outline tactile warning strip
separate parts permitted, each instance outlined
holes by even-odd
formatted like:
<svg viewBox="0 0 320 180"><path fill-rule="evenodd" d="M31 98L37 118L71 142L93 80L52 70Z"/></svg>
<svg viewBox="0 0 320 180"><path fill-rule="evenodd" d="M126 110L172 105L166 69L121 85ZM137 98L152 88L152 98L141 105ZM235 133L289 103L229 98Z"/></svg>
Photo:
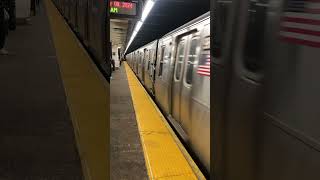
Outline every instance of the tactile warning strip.
<svg viewBox="0 0 320 180"><path fill-rule="evenodd" d="M190 163L191 157L186 157L186 153L181 144L170 129L165 119L160 112L133 72L129 67L127 63L125 63L127 76L137 120L141 139L144 151L144 154L150 179L204 179L204 177L194 164L193 162Z"/></svg>

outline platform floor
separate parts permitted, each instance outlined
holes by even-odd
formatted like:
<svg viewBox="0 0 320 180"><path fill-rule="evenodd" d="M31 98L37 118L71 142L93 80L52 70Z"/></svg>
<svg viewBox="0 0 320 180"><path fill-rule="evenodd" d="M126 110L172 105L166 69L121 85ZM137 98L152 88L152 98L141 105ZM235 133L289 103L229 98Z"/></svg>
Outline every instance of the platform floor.
<svg viewBox="0 0 320 180"><path fill-rule="evenodd" d="M131 93L129 87L126 71L123 64L118 70L114 71L110 84L110 107L111 111L110 122L111 131L110 134L110 166L111 178L112 180L125 179L139 180L148 179L148 176L143 153L143 149L141 144L139 132L134 109L131 97Z"/></svg>
<svg viewBox="0 0 320 180"><path fill-rule="evenodd" d="M31 25L17 26L16 31L11 31L7 40L7 49L12 53L8 56L0 56L0 132L0 180L39 180L50 179L73 180L83 180L83 175L72 124L63 83L61 77L55 49L50 31L47 15L42 5L41 10L38 15L32 18Z"/></svg>
<svg viewBox="0 0 320 180"><path fill-rule="evenodd" d="M0 180L100 180L109 178L109 85L97 68L88 54L71 30L61 15L50 0L42 0L39 13L31 19L31 25L17 26L17 30L9 33L7 48L10 52L10 56L0 56L0 165Z"/></svg>
<svg viewBox="0 0 320 180"><path fill-rule="evenodd" d="M44 0L48 14L53 40L56 50L57 57L64 86L71 117L75 131L79 151L81 159L82 167L85 180L100 180L109 179L109 128L110 109L109 102L109 84L98 69L75 35L71 30L61 15L53 4L51 0Z"/></svg>
<svg viewBox="0 0 320 180"><path fill-rule="evenodd" d="M150 179L205 179L203 175L190 156L156 105L127 63L124 63L127 78L123 79L128 81L131 97L138 126L138 130L143 149L146 168Z"/></svg>

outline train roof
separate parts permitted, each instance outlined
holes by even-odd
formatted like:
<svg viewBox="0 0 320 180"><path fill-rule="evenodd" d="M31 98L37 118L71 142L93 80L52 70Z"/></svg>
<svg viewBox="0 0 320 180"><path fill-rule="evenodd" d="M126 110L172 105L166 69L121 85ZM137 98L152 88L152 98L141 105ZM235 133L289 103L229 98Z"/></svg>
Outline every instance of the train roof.
<svg viewBox="0 0 320 180"><path fill-rule="evenodd" d="M195 19L194 19L187 23L183 25L178 28L171 31L158 39L156 39L136 49L129 53L130 54L142 48L151 44L160 39L162 39L166 37L171 35L172 34L189 26L191 26L206 20L210 18L210 11L202 15Z"/></svg>
<svg viewBox="0 0 320 180"><path fill-rule="evenodd" d="M206 13L198 17L199 18L194 19L187 23L183 25L176 29L175 29L161 37L160 39L162 39L173 34L178 31L182 30L188 27L202 22L208 19L210 19L210 11Z"/></svg>

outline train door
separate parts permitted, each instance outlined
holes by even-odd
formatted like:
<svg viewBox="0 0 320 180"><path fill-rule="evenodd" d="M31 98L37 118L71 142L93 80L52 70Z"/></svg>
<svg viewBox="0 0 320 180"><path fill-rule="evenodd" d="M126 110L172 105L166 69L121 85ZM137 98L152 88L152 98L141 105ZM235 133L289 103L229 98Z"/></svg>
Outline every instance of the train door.
<svg viewBox="0 0 320 180"><path fill-rule="evenodd" d="M156 51L153 46L150 50L150 56L149 54L150 59L150 63L148 72L149 74L150 80L151 86L150 84L151 92L154 96L154 84L155 72L156 58L154 57L156 57L155 53L156 55Z"/></svg>
<svg viewBox="0 0 320 180"><path fill-rule="evenodd" d="M132 52L132 68L134 72L135 74L136 72L136 52Z"/></svg>
<svg viewBox="0 0 320 180"><path fill-rule="evenodd" d="M163 96L164 92L162 87L163 81L162 77L163 73L163 69L165 52L166 48L165 43L164 45L162 41L159 41L159 46L158 55L155 65L155 71L154 84L154 88L156 100L160 105L163 109Z"/></svg>
<svg viewBox="0 0 320 180"><path fill-rule="evenodd" d="M139 65L140 53L139 51L136 51L136 57L135 62L136 60L135 65L136 63L135 67L136 67L135 71L137 76L138 76L139 68L138 69Z"/></svg>
<svg viewBox="0 0 320 180"><path fill-rule="evenodd" d="M135 54L135 71L137 76L138 76L139 68L138 69L139 65L139 51L136 51Z"/></svg>
<svg viewBox="0 0 320 180"><path fill-rule="evenodd" d="M156 72L154 85L155 87L155 94L156 100L164 111L165 114L168 115L171 113L172 100L171 96L172 90L172 74L174 65L172 61L172 54L173 48L172 41L172 37L170 36L160 41L158 49L159 53L158 56Z"/></svg>
<svg viewBox="0 0 320 180"><path fill-rule="evenodd" d="M144 81L145 86L146 84L146 78L145 76L147 75L146 71L147 65L146 67L148 60L149 62L148 57L148 55L149 53L147 48L143 49L143 54L142 69L142 78L141 76L143 83Z"/></svg>
<svg viewBox="0 0 320 180"><path fill-rule="evenodd" d="M140 52L138 51L136 51L136 74L138 77L139 70L139 66L140 56Z"/></svg>
<svg viewBox="0 0 320 180"><path fill-rule="evenodd" d="M143 51L139 51L141 52L138 54L140 54L139 59L139 65L138 70L139 68L138 75L139 78L142 82L143 80L143 75L142 77L143 73L143 69L144 65L143 67L144 54Z"/></svg>
<svg viewBox="0 0 320 180"><path fill-rule="evenodd" d="M184 63L186 52L186 48L188 40L188 36L183 36L185 37L181 37L178 41L176 54L175 58L175 69L173 74L172 93L172 114L173 118L181 124L181 113L180 115L181 109L181 100L182 78L184 67Z"/></svg>
<svg viewBox="0 0 320 180"><path fill-rule="evenodd" d="M90 11L89 13L91 7L90 6L89 0L83 0L85 1L84 6L84 12L85 10L84 15L85 15L84 18L84 43L87 45L89 45L90 35L89 37L90 31L90 27L89 29L90 23L90 16L89 18L90 13Z"/></svg>
<svg viewBox="0 0 320 180"><path fill-rule="evenodd" d="M259 116L261 101L260 97L263 77L262 65L265 43L265 22L266 10L268 6L268 0L241 0L233 2L231 13L237 13L232 17L234 18L233 25L227 27L234 29L232 39L228 39L228 43L232 44L229 52L224 52L232 55L226 59L227 64L224 64L226 69L230 70L230 79L225 79L224 83L228 83L228 91L226 95L224 126L220 131L224 131L224 156L224 172L223 179L230 180L238 179L257 180L258 167L257 164L261 158L258 149L261 138L259 134ZM216 120L221 122L221 119Z"/></svg>
<svg viewBox="0 0 320 180"><path fill-rule="evenodd" d="M214 172L216 180L222 180L226 179L225 173L227 165L226 161L227 151L226 141L227 129L227 110L227 101L229 94L228 94L231 78L231 67L232 62L231 60L233 40L234 40L233 35L236 30L234 27L235 26L234 19L237 15L235 10L235 0L225 1L214 0L211 4L213 10L210 24L212 45L210 51L212 64L211 65L212 72L210 76L211 82L211 90L210 94L211 102L211 115L210 117L212 126L210 132L210 148L212 152L211 158L213 163L210 167L210 172Z"/></svg>
<svg viewBox="0 0 320 180"><path fill-rule="evenodd" d="M132 57L132 67L135 74L136 72L136 52L131 53L133 54Z"/></svg>
<svg viewBox="0 0 320 180"><path fill-rule="evenodd" d="M153 49L149 48L146 53L147 53L145 63L145 73L144 77L145 83L146 86L148 91L151 92L152 92L152 83L150 71L151 67L151 60L152 54L152 50Z"/></svg>
<svg viewBox="0 0 320 180"><path fill-rule="evenodd" d="M195 66L195 64L198 60L199 53L200 49L199 47L200 37L200 32L198 32L188 36L188 45L186 48L186 52L185 61L183 65L184 66L182 71L183 71L181 79L180 102L180 118L181 124L185 131L188 135L191 135L192 124L191 119L191 94L193 86L192 87L193 81L193 74Z"/></svg>

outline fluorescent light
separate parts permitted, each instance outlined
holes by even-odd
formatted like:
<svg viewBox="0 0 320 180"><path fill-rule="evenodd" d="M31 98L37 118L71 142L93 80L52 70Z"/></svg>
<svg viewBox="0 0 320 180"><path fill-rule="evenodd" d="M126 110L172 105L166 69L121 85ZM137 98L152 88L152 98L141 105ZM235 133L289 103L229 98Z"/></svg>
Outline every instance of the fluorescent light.
<svg viewBox="0 0 320 180"><path fill-rule="evenodd" d="M139 31L134 31L131 37L131 40L133 40L137 34L138 32Z"/></svg>
<svg viewBox="0 0 320 180"><path fill-rule="evenodd" d="M155 2L152 0L148 0L143 10L141 20L144 21L146 19L154 5Z"/></svg>
<svg viewBox="0 0 320 180"><path fill-rule="evenodd" d="M148 0L144 7L141 18L141 20L136 23L134 30L127 45L125 52L124 50L124 55L131 44L133 40L137 34L138 32L141 28L145 20L148 16L155 3L155 0Z"/></svg>
<svg viewBox="0 0 320 180"><path fill-rule="evenodd" d="M137 31L138 32L142 26L143 24L143 22L142 21L138 21L138 23L137 23L134 31Z"/></svg>

